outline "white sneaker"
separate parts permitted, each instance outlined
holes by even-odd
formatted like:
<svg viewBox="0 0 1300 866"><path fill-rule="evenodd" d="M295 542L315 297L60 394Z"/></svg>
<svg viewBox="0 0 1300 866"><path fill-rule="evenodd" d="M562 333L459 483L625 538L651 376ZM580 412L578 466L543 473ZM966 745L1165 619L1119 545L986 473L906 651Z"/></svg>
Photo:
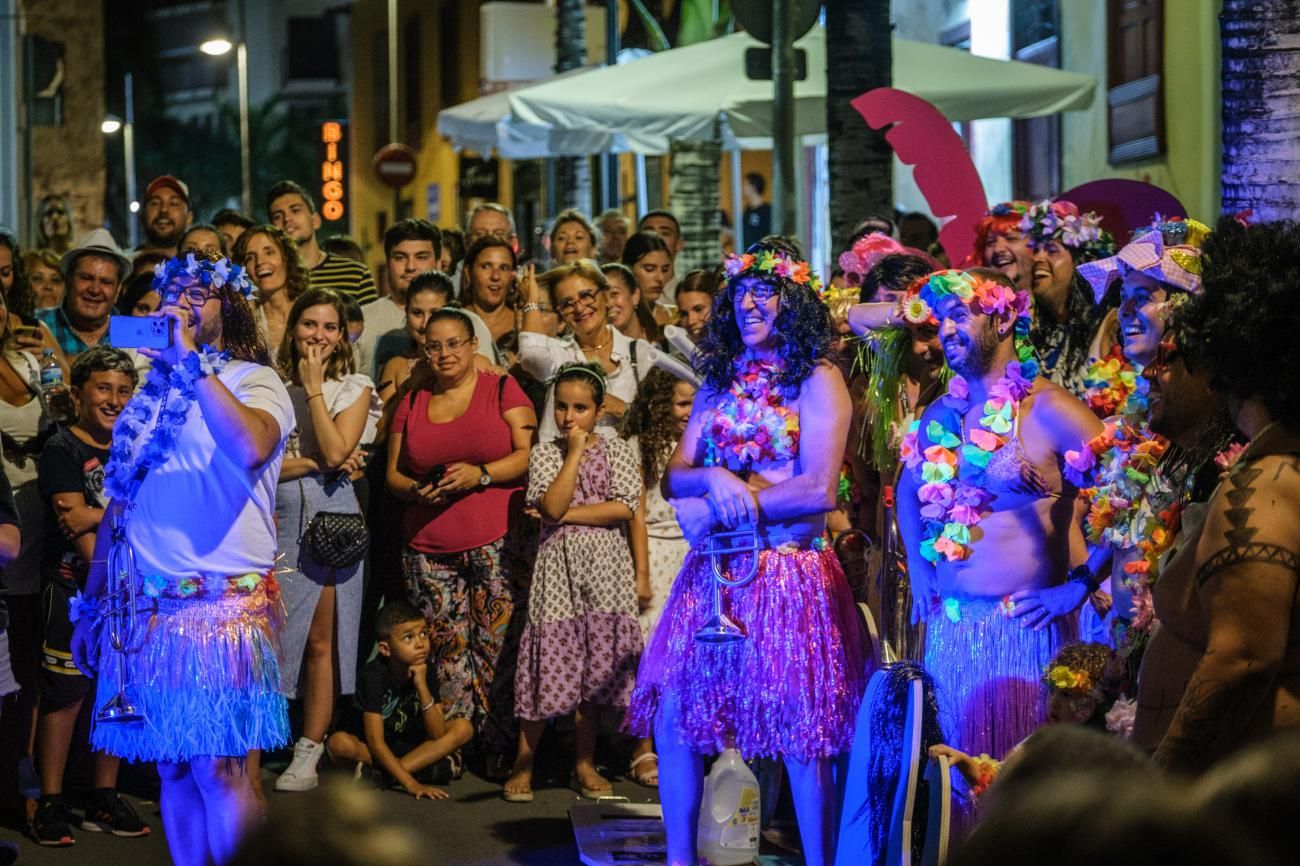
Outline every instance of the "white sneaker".
<svg viewBox="0 0 1300 866"><path fill-rule="evenodd" d="M273 787L278 791L307 791L318 787L317 765L324 752L324 745L303 737L295 743L293 758L288 768L277 779Z"/></svg>

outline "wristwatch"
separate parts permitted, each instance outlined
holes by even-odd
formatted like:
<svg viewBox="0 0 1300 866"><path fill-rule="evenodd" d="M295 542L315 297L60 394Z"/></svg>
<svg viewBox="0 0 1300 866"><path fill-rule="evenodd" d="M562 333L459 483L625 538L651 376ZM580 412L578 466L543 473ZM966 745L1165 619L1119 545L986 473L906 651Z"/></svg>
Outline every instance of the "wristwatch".
<svg viewBox="0 0 1300 866"><path fill-rule="evenodd" d="M1099 589L1101 581L1096 578L1092 573L1086 563L1077 566L1069 572L1067 582L1079 583L1083 585L1089 595L1093 594Z"/></svg>
<svg viewBox="0 0 1300 866"><path fill-rule="evenodd" d="M481 464L478 467L480 470L479 486L484 488L490 485L492 481L492 478L486 469L485 465Z"/></svg>

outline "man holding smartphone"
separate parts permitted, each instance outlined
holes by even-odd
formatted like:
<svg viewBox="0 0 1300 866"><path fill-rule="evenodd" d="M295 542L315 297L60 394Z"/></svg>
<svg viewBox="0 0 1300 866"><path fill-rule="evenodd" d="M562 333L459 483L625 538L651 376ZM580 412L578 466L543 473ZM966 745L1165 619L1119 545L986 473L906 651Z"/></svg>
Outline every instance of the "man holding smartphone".
<svg viewBox="0 0 1300 866"><path fill-rule="evenodd" d="M169 259L154 281L172 337L166 348L139 350L154 362L148 378L115 425L104 489L112 496L100 526L85 590L69 604L75 626L70 649L78 669L98 678L92 746L130 760L156 761L162 781L161 805L171 856L177 864L227 863L260 814L244 760L250 750L275 748L288 741L288 720L276 657L273 613L278 602L274 502L285 442L296 424L291 400L275 369L247 298L253 288L242 270L228 260ZM110 613L108 558L132 555L140 613L135 619L136 635L120 658L112 649L112 634L122 632ZM122 694L145 719L144 724L106 720L103 710Z"/></svg>

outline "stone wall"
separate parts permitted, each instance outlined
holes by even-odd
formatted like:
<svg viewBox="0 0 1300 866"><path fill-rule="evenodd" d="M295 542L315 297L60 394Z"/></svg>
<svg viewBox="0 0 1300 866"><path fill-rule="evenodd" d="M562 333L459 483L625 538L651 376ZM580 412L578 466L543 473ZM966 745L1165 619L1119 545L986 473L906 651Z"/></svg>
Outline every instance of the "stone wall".
<svg viewBox="0 0 1300 866"><path fill-rule="evenodd" d="M32 126L30 140L31 210L33 222L42 196L53 193L64 195L70 201L74 216L73 238L103 223L106 181L106 142L100 126L105 114L105 68L104 9L102 0L20 0L25 33L63 44L62 123L57 126ZM23 240L26 245L35 244L35 225L31 225ZM120 157L120 132L112 141L112 151Z"/></svg>

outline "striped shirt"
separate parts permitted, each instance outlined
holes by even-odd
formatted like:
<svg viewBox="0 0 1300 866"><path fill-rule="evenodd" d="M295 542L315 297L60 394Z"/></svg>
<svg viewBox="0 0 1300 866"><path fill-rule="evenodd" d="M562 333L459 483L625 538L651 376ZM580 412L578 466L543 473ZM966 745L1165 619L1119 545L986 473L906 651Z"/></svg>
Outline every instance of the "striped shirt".
<svg viewBox="0 0 1300 866"><path fill-rule="evenodd" d="M378 298L372 275L366 266L353 260L327 253L319 266L310 271L310 288L315 289L329 289L351 298L361 304L365 304Z"/></svg>

